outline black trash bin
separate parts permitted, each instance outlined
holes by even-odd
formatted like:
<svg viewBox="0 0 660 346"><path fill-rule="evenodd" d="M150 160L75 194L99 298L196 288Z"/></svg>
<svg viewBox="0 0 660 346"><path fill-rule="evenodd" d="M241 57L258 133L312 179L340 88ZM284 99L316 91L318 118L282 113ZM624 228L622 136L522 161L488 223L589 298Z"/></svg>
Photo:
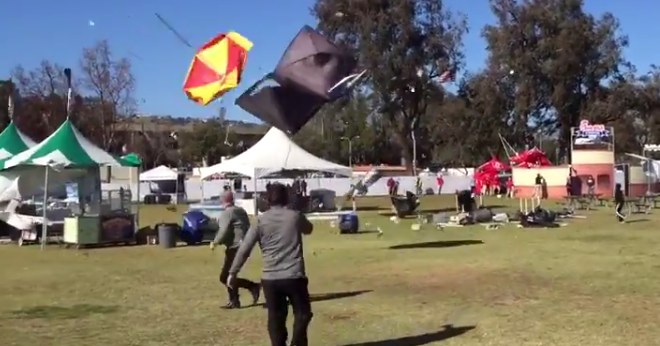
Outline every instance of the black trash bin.
<svg viewBox="0 0 660 346"><path fill-rule="evenodd" d="M176 243L177 235L179 228L178 224L168 223L165 223L157 225L158 235L158 241L161 247L167 249L176 247Z"/></svg>

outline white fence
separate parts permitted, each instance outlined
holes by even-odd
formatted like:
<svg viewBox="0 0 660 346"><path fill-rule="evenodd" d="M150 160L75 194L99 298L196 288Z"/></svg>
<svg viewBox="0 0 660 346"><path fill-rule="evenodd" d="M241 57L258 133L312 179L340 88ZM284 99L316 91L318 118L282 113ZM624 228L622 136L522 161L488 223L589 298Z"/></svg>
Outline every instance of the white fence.
<svg viewBox="0 0 660 346"><path fill-rule="evenodd" d="M186 183L186 192L188 201L197 201L219 195L222 189L225 184L231 184L230 180L196 181L187 180ZM335 191L337 196L341 196L347 193L353 180L349 178L312 178L306 179L308 191L316 189L326 189ZM452 194L457 190L469 189L472 177L470 176L444 176L444 185L442 191L443 194ZM370 187L366 196L380 196L387 195L387 188L386 183L389 177L383 177ZM415 191L415 177L407 176L393 177L400 182L399 191ZM423 191L432 190L434 194L437 194L436 178L432 176L427 177L421 177ZM257 181L257 191L265 191L265 187L268 182L280 182L286 184L290 184L294 180L288 179L262 179ZM104 189L111 189L128 188L129 183L103 183ZM140 195L143 196L150 193L149 183L140 183ZM253 181L244 179L243 183L249 192L254 190ZM133 184L131 188L134 198L137 196L137 184Z"/></svg>

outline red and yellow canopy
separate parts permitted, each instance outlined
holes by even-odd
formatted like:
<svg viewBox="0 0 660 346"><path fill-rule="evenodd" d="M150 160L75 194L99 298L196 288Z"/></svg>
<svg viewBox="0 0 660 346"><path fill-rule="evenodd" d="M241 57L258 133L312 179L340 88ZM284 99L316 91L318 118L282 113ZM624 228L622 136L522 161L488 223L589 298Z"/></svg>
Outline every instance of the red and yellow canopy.
<svg viewBox="0 0 660 346"><path fill-rule="evenodd" d="M241 35L235 32L220 34L207 43L198 50L191 64L186 77L183 88L188 98L201 105L207 105L235 87L240 83L241 75L247 60L247 53L251 50L253 43Z"/></svg>

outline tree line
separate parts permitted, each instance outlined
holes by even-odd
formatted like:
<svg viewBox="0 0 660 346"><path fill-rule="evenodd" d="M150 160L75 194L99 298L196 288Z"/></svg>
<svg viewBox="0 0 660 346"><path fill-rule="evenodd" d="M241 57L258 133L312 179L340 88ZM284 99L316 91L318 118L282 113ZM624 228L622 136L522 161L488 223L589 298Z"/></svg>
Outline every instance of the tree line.
<svg viewBox="0 0 660 346"><path fill-rule="evenodd" d="M614 127L617 153L640 152L643 145L660 142L660 68L653 66L634 66L623 55L630 42L615 16L609 13L596 16L587 12L582 0L490 0L489 5L496 22L483 28L469 28L466 15L446 9L441 0L374 0L357 2L350 0L317 0L311 10L322 32L354 53L369 76L348 98L325 107L294 137L297 143L317 155L336 162L401 164L401 157L409 167L415 160L420 165L477 165L493 155L505 155L500 136L517 149L540 145L552 161L570 161L570 129L584 119ZM130 141L133 150L142 154L149 166L164 163L179 165L218 162L221 156L234 155L244 149L221 118L198 123L191 132L128 141L122 127L136 110L135 83L129 59L114 57L106 40L83 50L75 83L76 94L72 119L84 134L108 151L119 153ZM20 99L16 110L18 126L37 141L46 138L64 118L66 93L62 66L46 61L31 71L18 66L10 73ZM465 71L464 36L468 29L481 31L487 45L487 63L478 71ZM0 125L9 122L4 106L0 111ZM0 90L0 103L6 104L7 88ZM452 83L444 83L447 76L456 76Z"/></svg>

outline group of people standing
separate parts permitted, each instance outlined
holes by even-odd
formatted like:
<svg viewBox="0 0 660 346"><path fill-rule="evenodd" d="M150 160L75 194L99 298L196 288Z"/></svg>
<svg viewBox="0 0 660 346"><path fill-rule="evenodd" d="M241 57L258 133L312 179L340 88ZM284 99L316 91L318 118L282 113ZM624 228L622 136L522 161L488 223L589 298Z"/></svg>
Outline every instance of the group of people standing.
<svg viewBox="0 0 660 346"><path fill-rule="evenodd" d="M478 195L488 196L493 195L503 195L509 198L513 198L515 190L513 180L511 175L503 180L498 178L496 181L474 179L471 185L471 190L473 194Z"/></svg>
<svg viewBox="0 0 660 346"><path fill-rule="evenodd" d="M234 204L234 197L232 191L224 191L221 199L224 209L218 220L218 228L215 238L210 244L211 251L218 245L225 245L225 255L219 277L220 281L227 289L229 301L223 308L232 309L240 308L239 289L243 288L251 294L254 305L259 301L261 289L263 291L268 312L268 330L272 346L286 346L288 335L286 324L288 305L292 305L294 320L291 345L300 346L308 346L307 329L312 317L311 304L305 267L302 236L313 233L313 225L302 213L289 209L289 188L279 183L272 183L267 190L267 198L270 208L258 216L256 223L251 225L247 212L242 208ZM261 284L237 277L257 242L260 246L263 262Z"/></svg>
<svg viewBox="0 0 660 346"><path fill-rule="evenodd" d="M393 177L389 177L386 184L388 191L388 196L397 196L399 192L400 182L398 179L394 179ZM422 181L420 176L417 176L415 182L415 192L418 196L424 194ZM437 187L437 193L441 194L442 187L444 184L444 179L442 175L438 174L436 181Z"/></svg>
<svg viewBox="0 0 660 346"><path fill-rule="evenodd" d="M308 196L308 189L306 180L302 178L296 178L293 182L292 184L286 184L285 186L290 195ZM271 182L267 182L266 187L266 188L267 193L272 184Z"/></svg>

